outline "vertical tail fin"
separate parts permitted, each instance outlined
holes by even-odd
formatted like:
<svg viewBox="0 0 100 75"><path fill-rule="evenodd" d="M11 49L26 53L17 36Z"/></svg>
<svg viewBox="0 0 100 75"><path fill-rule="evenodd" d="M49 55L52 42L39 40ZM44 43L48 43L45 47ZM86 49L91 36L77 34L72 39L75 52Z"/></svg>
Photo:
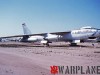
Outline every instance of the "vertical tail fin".
<svg viewBox="0 0 100 75"><path fill-rule="evenodd" d="M24 22L22 25L24 34L26 35L31 34L31 32L28 28Z"/></svg>

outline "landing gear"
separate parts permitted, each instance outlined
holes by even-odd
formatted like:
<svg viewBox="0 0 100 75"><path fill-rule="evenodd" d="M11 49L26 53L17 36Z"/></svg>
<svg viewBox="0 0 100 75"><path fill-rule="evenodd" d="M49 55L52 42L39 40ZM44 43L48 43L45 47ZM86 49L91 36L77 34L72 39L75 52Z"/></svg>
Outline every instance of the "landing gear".
<svg viewBox="0 0 100 75"><path fill-rule="evenodd" d="M77 46L77 43L71 43L70 46Z"/></svg>
<svg viewBox="0 0 100 75"><path fill-rule="evenodd" d="M50 46L49 43L45 43L43 44L45 47L49 47Z"/></svg>
<svg viewBox="0 0 100 75"><path fill-rule="evenodd" d="M2 42L2 38L0 38L0 42Z"/></svg>
<svg viewBox="0 0 100 75"><path fill-rule="evenodd" d="M47 41L46 46L49 47L50 47L49 43L53 43L51 41Z"/></svg>
<svg viewBox="0 0 100 75"><path fill-rule="evenodd" d="M49 47L50 46L49 43L46 43L46 46Z"/></svg>

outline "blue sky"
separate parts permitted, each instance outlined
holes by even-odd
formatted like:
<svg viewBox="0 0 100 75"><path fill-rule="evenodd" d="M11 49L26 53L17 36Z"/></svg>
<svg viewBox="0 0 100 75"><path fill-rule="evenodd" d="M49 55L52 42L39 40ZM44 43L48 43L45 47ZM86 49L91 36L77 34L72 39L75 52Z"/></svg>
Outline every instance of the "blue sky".
<svg viewBox="0 0 100 75"><path fill-rule="evenodd" d="M21 24L25 22L33 34L34 33L51 32L65 31L75 29L77 29L84 26L91 26L95 27L100 28L100 0L0 0L0 36L4 36L13 35L23 34L23 32Z"/></svg>

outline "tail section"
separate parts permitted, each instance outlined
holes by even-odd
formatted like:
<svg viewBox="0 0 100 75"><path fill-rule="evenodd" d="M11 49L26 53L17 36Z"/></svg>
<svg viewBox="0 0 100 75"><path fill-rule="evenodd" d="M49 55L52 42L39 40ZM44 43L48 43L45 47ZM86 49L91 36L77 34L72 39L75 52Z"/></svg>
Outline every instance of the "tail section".
<svg viewBox="0 0 100 75"><path fill-rule="evenodd" d="M28 28L24 22L22 25L24 34L27 35L31 34L31 32Z"/></svg>

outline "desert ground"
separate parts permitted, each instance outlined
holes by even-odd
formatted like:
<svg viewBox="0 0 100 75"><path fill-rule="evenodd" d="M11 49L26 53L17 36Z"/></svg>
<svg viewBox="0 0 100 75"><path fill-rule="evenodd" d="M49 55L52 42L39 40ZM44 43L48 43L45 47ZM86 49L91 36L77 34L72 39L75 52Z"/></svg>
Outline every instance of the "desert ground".
<svg viewBox="0 0 100 75"><path fill-rule="evenodd" d="M10 42L1 42L0 45L0 75L53 75L50 72L50 66L56 65L69 66L77 66L75 65L82 66L100 66L100 44L95 42L93 47L92 43L82 43L77 45L79 46L69 46L69 43L65 43L61 42L50 44L50 47L46 47L42 45L35 45L32 43L26 43ZM58 75L60 74L55 74ZM92 75L94 75L93 73Z"/></svg>

